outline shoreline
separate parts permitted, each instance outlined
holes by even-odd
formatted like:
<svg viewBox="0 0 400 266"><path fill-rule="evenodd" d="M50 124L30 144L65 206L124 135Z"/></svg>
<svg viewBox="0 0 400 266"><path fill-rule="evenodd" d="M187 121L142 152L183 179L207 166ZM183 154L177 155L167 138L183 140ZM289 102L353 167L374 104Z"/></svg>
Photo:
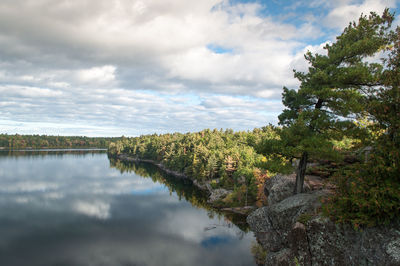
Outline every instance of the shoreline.
<svg viewBox="0 0 400 266"><path fill-rule="evenodd" d="M32 148L16 149L12 149L1 147L0 146L0 151L106 151L109 149L105 148Z"/></svg>
<svg viewBox="0 0 400 266"><path fill-rule="evenodd" d="M171 170L166 167L161 163L158 162L154 160L147 159L143 159L136 157L132 157L125 154L121 154L114 156L118 159L119 159L123 161L134 162L139 162L150 163L158 167L162 170L169 174L173 175L181 179L187 179L192 181L193 183L193 180L184 174L176 171Z"/></svg>
<svg viewBox="0 0 400 266"><path fill-rule="evenodd" d="M148 159L142 159L138 157L133 157L126 154L112 155L108 154L111 156L122 161L129 162L144 163L148 163L152 164L160 169L166 173L171 175L179 179L183 179L191 181L194 186L203 192L207 193L207 199L212 207L221 211L226 212L242 215L248 216L253 210L257 209L257 207L252 205L248 206L233 207L231 206L218 206L214 205L212 201L210 203L211 196L219 190L217 189L213 189L209 183L203 184L192 178L184 174L170 169L165 166L161 163L154 160Z"/></svg>

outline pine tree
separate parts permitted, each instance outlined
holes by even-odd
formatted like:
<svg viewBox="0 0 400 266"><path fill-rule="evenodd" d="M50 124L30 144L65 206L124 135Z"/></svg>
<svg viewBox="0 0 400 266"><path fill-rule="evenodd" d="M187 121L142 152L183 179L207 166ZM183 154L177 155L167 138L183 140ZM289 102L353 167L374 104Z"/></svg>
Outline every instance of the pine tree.
<svg viewBox="0 0 400 266"><path fill-rule="evenodd" d="M381 85L381 77L383 70L382 64L367 61L367 59L375 54L390 43L387 33L393 20L393 15L386 9L381 17L372 11L369 16L361 15L358 22L351 22L333 44L328 44L324 47L327 53L326 55L306 53L305 58L310 65L307 73L294 71L294 76L302 83L297 91L284 88L282 103L287 107L279 117L280 123L283 127L281 139L289 145L288 153L293 157L301 157L297 171L295 193L301 193L303 188L304 176L309 156L313 157L324 156L335 156L332 152L332 139L342 139L344 134L353 134L356 129L353 121L365 113L369 97L377 86Z"/></svg>

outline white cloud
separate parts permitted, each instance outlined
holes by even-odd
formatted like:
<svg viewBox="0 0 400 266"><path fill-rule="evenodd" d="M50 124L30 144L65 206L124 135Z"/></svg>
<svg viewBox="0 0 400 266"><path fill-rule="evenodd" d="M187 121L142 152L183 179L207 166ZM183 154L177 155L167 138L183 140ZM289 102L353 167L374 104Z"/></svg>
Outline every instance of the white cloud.
<svg viewBox="0 0 400 266"><path fill-rule="evenodd" d="M13 182L12 184L4 185L0 188L0 191L5 192L11 193L24 192L44 192L50 190L57 189L58 185L53 183L43 182L20 181L18 182Z"/></svg>
<svg viewBox="0 0 400 266"><path fill-rule="evenodd" d="M145 3L138 1L96 1L96 8L90 10L86 7L90 1L74 4L61 1L57 4L44 1L40 3L31 2L27 6L8 5L3 19L13 26L3 30L10 41L30 47L29 51L19 53L24 57L35 62L60 58L64 61L76 64L95 63L91 68L80 70L78 77L83 82L108 82L120 77L116 76L115 69L128 66L144 67L145 75L139 78L145 79L154 70L158 69L165 83L169 78L174 78L213 83L227 83L231 85L239 82L268 83L272 78L275 85L279 79L292 78L284 74L290 73L286 68L291 49L297 43L289 40L296 37L296 28L292 25L275 22L270 18L259 18L257 12L262 7L258 4L244 4L232 6L225 2L217 8L212 9L219 1L201 1L195 4L184 1L175 1L167 5L162 1L149 1ZM205 47L212 42L223 46L227 45L233 48L236 54L221 55L212 53ZM30 17L29 24L20 18L23 13ZM47 29L39 32L33 30L33 28ZM44 57L36 57L37 53L47 55ZM47 4L52 8L40 8ZM9 33L14 30L12 39ZM242 90L240 94L248 94ZM104 66L98 66L102 61ZM63 53L69 57L64 58ZM70 82L63 80L57 82Z"/></svg>
<svg viewBox="0 0 400 266"><path fill-rule="evenodd" d="M109 83L115 81L115 76L116 66L107 65L100 67L94 67L89 69L85 69L78 71L78 80L84 83L95 83L93 84L101 83L99 84Z"/></svg>
<svg viewBox="0 0 400 266"><path fill-rule="evenodd" d="M293 88L298 87L298 82L293 76L292 69L303 70L308 68L302 54L308 49L321 48L318 42L332 41L334 35L351 20L370 9L380 12L384 6L395 6L395 1L316 1L291 7L290 14L281 14L289 18L303 17L296 23L287 22L279 16L262 14L264 2L233 4L229 1L212 0L196 1L176 0L172 1L156 0L141 1L135 0L89 0L85 1L15 0L0 2L0 67L1 117L6 124L2 129L12 133L20 132L65 134L76 131L71 134L110 135L133 135L157 132L190 131L212 128L228 127L236 129L250 129L275 121L280 107L274 103L280 100L283 85ZM301 6L317 7L329 12L326 18L309 10L304 14L296 13ZM219 97L219 105L210 109L201 104L212 101ZM327 33L323 25L331 27ZM313 40L312 46L306 40Z"/></svg>
<svg viewBox="0 0 400 266"><path fill-rule="evenodd" d="M9 85L7 86L0 86L0 94L4 95L3 96L3 97L8 96L17 96L30 98L45 97L59 97L63 95L63 92L58 90L53 90L45 88L31 87L25 86Z"/></svg>
<svg viewBox="0 0 400 266"><path fill-rule="evenodd" d="M290 64L291 69L295 69L297 71L303 72L307 72L309 65L307 61L305 60L304 55L309 51L313 54L318 54L325 55L327 54L327 50L323 48L328 44L331 44L330 40L329 42L325 42L318 45L309 45L307 46L303 49L297 52L295 56L293 58L291 63Z"/></svg>
<svg viewBox="0 0 400 266"><path fill-rule="evenodd" d="M100 219L106 219L110 218L110 204L108 203L103 202L99 201L89 202L82 201L78 201L74 203L74 205L73 209L77 212L88 216L93 217Z"/></svg>
<svg viewBox="0 0 400 266"><path fill-rule="evenodd" d="M382 14L385 8L392 8L396 7L396 0L366 0L359 4L354 4L349 1L342 1L342 3L332 9L327 16L325 20L325 24L329 27L334 27L342 29L348 25L352 21L357 21L361 14L368 15L372 11Z"/></svg>

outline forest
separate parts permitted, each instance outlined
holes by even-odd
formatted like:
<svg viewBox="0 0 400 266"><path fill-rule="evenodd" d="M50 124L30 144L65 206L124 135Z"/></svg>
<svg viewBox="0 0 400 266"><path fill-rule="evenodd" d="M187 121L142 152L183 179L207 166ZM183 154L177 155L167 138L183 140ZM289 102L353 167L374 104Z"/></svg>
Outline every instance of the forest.
<svg viewBox="0 0 400 266"><path fill-rule="evenodd" d="M99 137L69 136L58 136L36 135L21 135L17 134L13 135L5 134L0 134L0 149L6 149L10 150L15 149L31 149L54 148L107 148L110 143L116 141L121 138Z"/></svg>
<svg viewBox="0 0 400 266"><path fill-rule="evenodd" d="M113 155L126 154L143 159L148 159L163 163L167 168L184 174L202 182L211 181L212 188L225 188L234 190L232 197L226 200L228 205L244 205L245 201L254 202L261 199L256 196L263 185L263 180L269 172L281 172L286 168L290 169L290 162L282 156L265 156L261 154L262 144L265 140L279 137L272 125L261 129L255 129L251 132L233 132L233 130L211 130L207 129L200 132L183 134L179 133L159 135L155 134L132 138L125 138L115 143L111 143L109 147L109 153Z"/></svg>
<svg viewBox="0 0 400 266"><path fill-rule="evenodd" d="M234 191L224 199L225 204L241 206L251 204L263 204L262 189L264 181L276 173L297 172L295 193L302 193L304 177L316 164L327 179L335 188L330 198L324 199L323 212L337 222L352 223L355 227L376 225L390 222L398 217L400 212L400 52L400 28L391 27L395 16L386 9L381 16L372 12L368 15L361 15L358 20L349 24L335 42L326 44L324 54L305 53L305 60L310 64L307 72L294 71L294 76L301 82L298 89L283 88L282 101L285 108L279 116L279 126L272 125L246 132L234 132L230 130L205 130L195 133L156 134L124 139L109 144L109 155L114 156L124 154L134 157L160 162L167 167L201 181L209 181L214 188L228 188ZM331 169L323 169L328 161Z"/></svg>

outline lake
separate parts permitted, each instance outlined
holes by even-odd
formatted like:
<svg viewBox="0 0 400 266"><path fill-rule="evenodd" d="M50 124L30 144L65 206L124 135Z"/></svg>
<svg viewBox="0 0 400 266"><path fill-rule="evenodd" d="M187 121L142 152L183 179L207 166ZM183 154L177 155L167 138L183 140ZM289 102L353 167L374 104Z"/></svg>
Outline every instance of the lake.
<svg viewBox="0 0 400 266"><path fill-rule="evenodd" d="M227 216L217 213L208 207L204 195L189 184L166 175L153 166L145 164L127 164L109 159L104 151L96 150L67 151L48 150L44 151L0 151L0 265L173 265L255 265L251 249L256 242L252 232L248 232L246 225L241 217Z"/></svg>

